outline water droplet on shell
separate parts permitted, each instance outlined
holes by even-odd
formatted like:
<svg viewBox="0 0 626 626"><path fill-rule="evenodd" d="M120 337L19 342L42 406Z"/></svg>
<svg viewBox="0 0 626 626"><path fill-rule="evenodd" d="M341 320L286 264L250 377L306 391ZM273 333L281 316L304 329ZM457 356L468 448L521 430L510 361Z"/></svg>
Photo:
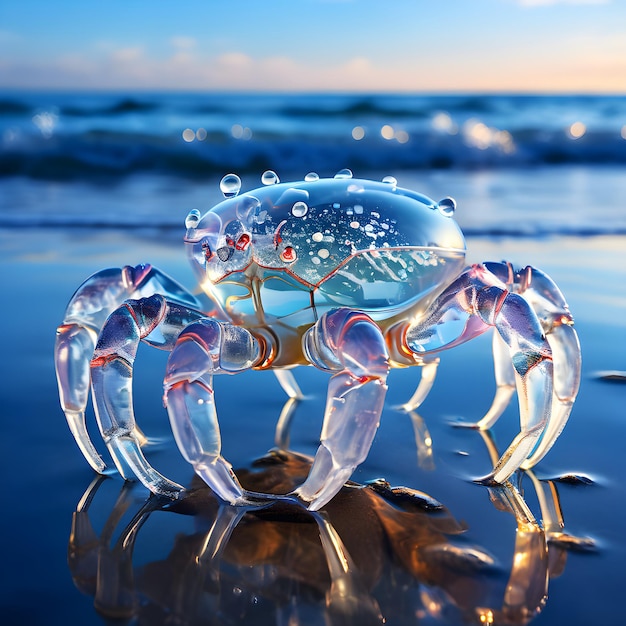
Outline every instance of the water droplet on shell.
<svg viewBox="0 0 626 626"><path fill-rule="evenodd" d="M268 170L263 173L261 177L261 181L263 185L271 185L276 184L280 182L278 175L272 170Z"/></svg>
<svg viewBox="0 0 626 626"><path fill-rule="evenodd" d="M447 217L451 217L454 213L456 209L456 202L453 198L447 197L438 202L436 206L440 213Z"/></svg>
<svg viewBox="0 0 626 626"><path fill-rule="evenodd" d="M294 217L300 218L305 216L308 212L309 208L306 203L302 201L297 201L292 207L291 212Z"/></svg>
<svg viewBox="0 0 626 626"><path fill-rule="evenodd" d="M351 170L347 168L344 168L339 171L335 174L334 178L339 179L349 179L353 177L353 174Z"/></svg>
<svg viewBox="0 0 626 626"><path fill-rule="evenodd" d="M236 196L239 192L241 188L241 180L239 176L235 174L231 173L226 175L221 179L220 184L220 189L225 197L228 198Z"/></svg>
<svg viewBox="0 0 626 626"><path fill-rule="evenodd" d="M192 209L187 216L185 220L185 225L187 229L196 228L200 220L201 216L199 209Z"/></svg>

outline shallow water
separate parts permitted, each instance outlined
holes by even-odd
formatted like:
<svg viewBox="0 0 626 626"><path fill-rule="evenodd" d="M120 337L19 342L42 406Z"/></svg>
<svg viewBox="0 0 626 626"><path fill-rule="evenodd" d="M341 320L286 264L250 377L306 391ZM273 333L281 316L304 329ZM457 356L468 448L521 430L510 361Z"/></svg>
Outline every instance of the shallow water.
<svg viewBox="0 0 626 626"><path fill-rule="evenodd" d="M562 96L254 96L186 94L128 96L117 94L13 94L0 98L0 265L5 295L0 313L4 381L0 388L4 432L0 465L7 487L0 527L4 541L0 615L3 624L241 624L368 624L385 618L387 624L527 623L582 625L623 623L626 491L622 477L626 385L598 376L602 370L626 370L626 149L623 98ZM352 477L359 484L343 490L316 519L287 504L235 518L196 481L175 447L161 399L166 354L141 346L137 362L134 397L141 427L161 443L147 447L149 460L166 475L198 491L177 506L151 499L141 485L126 485L115 474L98 483L73 443L58 403L52 356L55 330L72 292L88 275L104 267L151 262L189 286L194 279L182 249L183 221L190 208L205 210L220 200L219 180L228 170L241 173L244 191L259 185L262 169L274 168L283 180L297 179L313 168L325 177L348 165L358 177L396 176L399 184L438 199L452 195L458 202L456 218L468 236L468 261L507 259L521 266L532 263L550 274L566 294L583 347L583 381L569 424L548 456L531 472L518 476L511 487L492 491L471 481L491 470L489 445L503 449L519 431L515 401L487 437L452 424L481 418L494 394L490 338L483 336L443 355L435 387L417 413L409 415L395 408L409 398L420 376L413 369L393 370L381 424L369 457ZM279 484L285 492L302 477L307 462L288 454L255 464L271 448L285 397L271 372L252 372L217 380L216 393L225 453L246 483L257 488ZM295 372L306 397L292 413L289 448L305 455L316 451L328 376L310 367ZM423 492L399 492L364 484L379 478Z"/></svg>
<svg viewBox="0 0 626 626"><path fill-rule="evenodd" d="M443 170L399 170L393 172L400 187L416 190L436 200L449 195L457 200L456 219L467 235L497 237L504 236L534 238L556 235L626 235L626 213L624 206L626 195L626 178L623 166L592 166L568 165L555 167L532 167L519 169ZM0 227L22 229L41 227L60 229L95 228L104 227L143 231L136 236L143 238L156 231L162 239L164 230L170 231L172 242L179 242L183 234L184 219L189 209L196 208L203 212L223 199L219 187L220 176L209 175L201 181L191 181L173 177L141 174L126 179L96 182L80 181L38 180L21 176L0 179ZM261 186L261 173L242 174L242 192ZM389 170L365 171L355 169L354 176L381 180ZM283 181L302 179L307 170L303 168L292 177L284 177L282 169L276 168ZM333 176L336 170L319 171L321 176Z"/></svg>
<svg viewBox="0 0 626 626"><path fill-rule="evenodd" d="M576 545L551 542L545 555L540 533L519 531L514 516L492 501L488 490L470 481L491 468L485 442L477 432L451 427L450 421L477 419L488 406L493 392L489 338L483 337L444 355L435 388L413 419L393 407L408 399L419 375L410 369L392 372L383 420L369 458L352 477L361 484L378 477L425 492L446 507L447 515L411 510L407 512L368 492L365 501L339 500L327 514L358 576L348 581L362 618L385 614L388 624L477 622L491 610L501 624L508 587L506 615L516 623L621 624L626 542L623 537L626 492L621 476L625 386L597 378L596 371L624 368L626 284L626 237L620 236L546 236L540 237L469 237L470 260L506 258L539 266L550 273L567 295L583 347L583 384L569 424L548 457L534 471L541 484L523 475L520 487L529 508L538 521L542 516L536 484L558 491L567 534L593 541ZM68 545L73 515L93 476L72 443L57 402L52 360L54 331L70 293L86 275L102 267L149 260L190 285L191 273L171 230L30 228L0 230L1 264L9 306L2 307L2 341L7 367L1 393L5 434L0 465L11 486L2 521L6 578L0 597L4 624L102 623L117 610L130 623L165 623L167 615L193 623L285 623L296 614L303 623L319 623L327 613L337 624L346 600L335 596L327 609L328 573L319 568L334 556L320 550L318 527L310 520L294 524L294 512L246 516L216 559L201 559L203 585L192 594L189 585L200 577L188 573L208 536L217 511L210 497L182 511L147 510L136 533L133 553L111 547L148 497L140 486L115 505L123 483L114 475L96 490L88 512L95 534L75 535L68 566ZM270 372L255 372L219 380L217 389L225 455L235 466L243 469L273 446L274 424L285 400ZM165 442L148 451L149 458L165 474L188 485L193 474L176 452L159 397L165 354L143 349L138 358L136 397L142 428ZM296 373L307 399L299 404L293 418L291 448L303 453L313 453L321 421L326 375L309 368ZM535 615L544 593L510 578L513 565L530 559L535 581L549 571L547 598L540 614ZM502 447L516 434L516 408L512 405L493 430L496 442ZM545 481L568 474L589 477L590 485ZM99 201L94 189L83 199L86 206ZM128 505L118 525L106 521ZM121 589L114 589L115 576L122 576ZM410 561L409 546L421 547ZM466 175L469 190L480 187ZM467 203L478 202L476 195L468 194ZM523 187L523 173L514 182Z"/></svg>

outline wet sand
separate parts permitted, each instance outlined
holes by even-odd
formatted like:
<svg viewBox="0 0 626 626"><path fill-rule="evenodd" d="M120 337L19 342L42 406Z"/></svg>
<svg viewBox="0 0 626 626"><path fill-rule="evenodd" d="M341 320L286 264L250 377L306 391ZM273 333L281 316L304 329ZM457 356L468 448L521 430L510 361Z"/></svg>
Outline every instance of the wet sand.
<svg viewBox="0 0 626 626"><path fill-rule="evenodd" d="M468 239L470 261L507 259L544 268L566 293L583 348L583 382L570 422L548 457L529 475L521 476L520 494L539 523L543 516L537 492L558 493L567 534L591 540L577 543L554 534L545 554L545 535L517 529L520 521L487 489L471 482L491 468L487 448L479 433L451 427L450 421L478 419L489 405L494 389L489 338L483 337L443 355L437 382L417 416L394 409L410 396L420 374L409 369L392 372L382 424L369 457L352 478L362 484L378 477L425 492L445 507L445 516L391 498L368 493L364 502L350 503L355 529L345 525L340 501L328 515L359 575L359 586L350 578L355 604L370 620L379 608L392 624L414 623L417 615L427 623L454 623L488 614L541 624L619 624L622 613L621 596L624 583L626 492L622 478L626 385L597 378L600 370L626 370L626 238L617 236ZM0 329L4 351L4 382L1 393L4 433L0 468L5 479L5 509L2 519L5 576L0 601L4 624L101 624L102 619L94 608L94 594L101 613L137 616L137 623L161 623L177 596L159 592L165 562L174 577L167 583L183 593L191 580L180 574L200 551L218 509L206 492L206 503L166 512L149 504L134 538L134 554L110 548L147 499L147 492L136 486L116 504L123 482L113 475L92 494L89 507L81 499L94 477L71 440L58 404L52 358L54 332L73 289L90 273L103 267L150 261L189 285L192 279L184 254L170 233L106 230L0 230L0 258L5 294ZM221 606L222 623L279 623L276 616L300 615L303 623L320 623L330 583L328 573L302 574L303 555L317 553L318 565L338 555L319 554L319 521L302 522L303 534L293 527L291 514L247 516L233 531L231 546L204 564L202 592L177 607L181 615L210 615ZM254 372L218 380L217 395L226 456L237 468L245 468L273 447L274 426L285 399L271 373ZM147 450L150 460L163 473L187 485L194 476L175 448L159 395L165 355L148 349L139 352L135 401L142 428L164 442ZM290 448L309 455L314 451L322 414L327 376L309 368L295 372L307 399L296 406ZM509 580L523 538L535 570L550 575L546 594ZM493 430L496 445L502 449L517 432L516 406L511 406ZM94 534L74 534L68 563L68 540L76 507L84 513L73 520L89 518ZM123 561L126 585L116 601L110 586ZM350 536L355 532L369 547L365 558ZM331 594L333 611L352 611ZM585 478L577 481L545 481L569 475ZM257 554L250 548L266 541L266 550ZM116 525L110 519L124 509L125 513ZM422 550L411 560L411 545ZM549 568L536 564L548 558Z"/></svg>

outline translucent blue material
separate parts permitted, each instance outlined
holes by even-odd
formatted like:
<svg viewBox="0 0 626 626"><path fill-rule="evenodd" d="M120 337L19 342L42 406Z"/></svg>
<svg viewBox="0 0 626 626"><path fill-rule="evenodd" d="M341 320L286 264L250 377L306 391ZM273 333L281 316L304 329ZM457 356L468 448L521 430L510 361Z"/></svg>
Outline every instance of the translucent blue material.
<svg viewBox="0 0 626 626"><path fill-rule="evenodd" d="M202 312L196 299L167 275L149 265L104 270L87 279L72 298L57 332L55 359L61 402L71 431L86 459L97 472L106 468L89 436L84 417L90 384L99 430L120 473L127 479L137 478L151 491L177 499L182 488L151 468L140 447L146 442L135 420L132 389L134 360L140 341L171 352L166 372L164 397L176 441L184 458L220 498L234 506L274 498L295 499L313 511L325 506L366 458L376 434L384 404L390 367L423 366L423 380L403 408L410 411L423 402L434 382L440 353L493 329L499 336L493 344L497 389L491 408L474 426L485 431L498 420L516 389L519 399L520 430L483 482L503 483L519 468L527 469L543 458L566 425L580 382L580 348L569 309L561 292L547 275L529 266L517 272L509 263L476 264L464 269L465 241L453 217L457 204L449 197L436 203L427 197L398 187L393 176L378 182L355 179L347 168L327 180L311 174L299 182L282 184L274 171L265 171L260 188L241 194L239 176L228 173L219 186L226 199L203 215L194 208L185 219L187 249L201 285L215 306ZM298 365L312 365L331 374L320 444L307 479L290 494L272 495L246 492L223 455L214 391L214 376L270 367L279 372L278 380L293 401L302 395L288 369ZM288 443L289 409L279 419L276 441Z"/></svg>
<svg viewBox="0 0 626 626"><path fill-rule="evenodd" d="M206 213L194 229L188 230L186 239L193 264L204 287L232 318L247 317L257 311L280 318L308 306L318 307L347 306L379 314L381 309L400 308L423 298L458 274L464 263L465 243L458 225L437 208L441 206L429 198L387 183L355 179L341 173L336 178L269 185L225 200Z"/></svg>

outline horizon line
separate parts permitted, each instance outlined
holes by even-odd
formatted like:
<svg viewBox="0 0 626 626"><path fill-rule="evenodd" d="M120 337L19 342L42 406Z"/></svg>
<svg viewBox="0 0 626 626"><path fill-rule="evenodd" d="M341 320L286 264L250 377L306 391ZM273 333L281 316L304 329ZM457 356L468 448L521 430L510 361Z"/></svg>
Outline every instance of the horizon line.
<svg viewBox="0 0 626 626"><path fill-rule="evenodd" d="M499 90L495 88L473 89L425 89L403 90L386 89L374 90L348 89L344 90L334 89L318 89L310 90L278 89L270 90L243 88L195 88L152 86L115 87L75 86L12 86L0 85L0 100L5 92L41 93L45 92L68 93L116 93L201 94L228 94L237 95L241 94L298 96L300 95L375 96L383 95L398 96L433 96L437 95L460 96L567 96L571 97L582 96L626 96L626 86L621 90L575 90L505 89Z"/></svg>

